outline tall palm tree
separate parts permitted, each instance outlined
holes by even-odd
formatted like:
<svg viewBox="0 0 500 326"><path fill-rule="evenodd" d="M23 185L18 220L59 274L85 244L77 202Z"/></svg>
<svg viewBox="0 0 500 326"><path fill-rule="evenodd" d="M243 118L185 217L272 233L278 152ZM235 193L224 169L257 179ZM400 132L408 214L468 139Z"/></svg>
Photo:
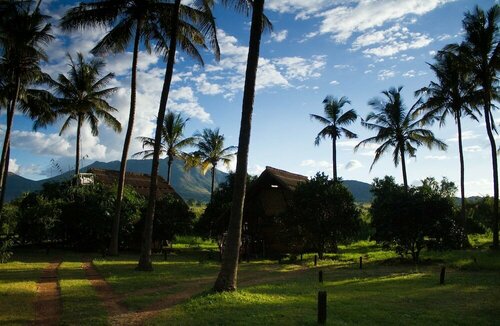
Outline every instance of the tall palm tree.
<svg viewBox="0 0 500 326"><path fill-rule="evenodd" d="M265 0L224 0L223 4L233 4L237 10L247 10L252 7L252 15L250 31L249 47L244 87L239 139L238 144L237 163L234 181L234 188L232 200L231 211L225 248L223 254L221 268L214 285L214 290L219 292L226 291L234 291L237 287L237 275L242 224L245 196L246 189L248 158L251 130L251 124L253 109L258 62L260 50L261 37L263 30L266 26L271 28L271 25L264 15L264 6Z"/></svg>
<svg viewBox="0 0 500 326"><path fill-rule="evenodd" d="M80 143L81 129L85 121L89 123L93 136L98 136L99 132L98 127L100 118L116 132L121 132L121 123L111 114L118 111L106 102L107 98L117 91L116 87L106 88L110 81L114 78L114 74L109 73L101 78L101 71L105 64L101 59L95 58L86 62L82 54L78 52L76 61L68 54L69 63L70 69L67 76L60 74L55 82L53 82L53 88L56 94L60 95L59 101L60 113L68 116L60 129L60 135L75 121L77 125L76 146L75 175L79 173L80 159Z"/></svg>
<svg viewBox="0 0 500 326"><path fill-rule="evenodd" d="M474 90L475 86L465 65L463 65L459 54L448 51L440 51L435 57L435 64L428 64L434 72L437 78L436 82L432 82L427 86L415 92L415 96L426 96L425 101L418 110L425 112L423 119L431 122L436 118L439 122L440 127L444 126L448 116L452 116L457 126L460 166L461 211L461 221L464 232L463 244L466 245L468 241L465 233L466 221L465 187L464 174L465 176L462 136L462 117L469 117L477 121L475 106L471 105L475 98Z"/></svg>
<svg viewBox="0 0 500 326"><path fill-rule="evenodd" d="M497 74L500 67L500 58L499 31L498 22L500 14L500 6L496 4L485 13L482 9L477 6L472 12L467 12L463 21L463 26L465 33L465 40L462 44L463 58L474 79L482 104L487 133L491 149L494 191L493 241L493 248L497 249L499 246L499 236L498 232L499 216L499 193L498 166L495 141L493 133L495 129L494 121L492 115L492 101L499 101L498 86L499 80ZM451 49L458 47L452 45Z"/></svg>
<svg viewBox="0 0 500 326"><path fill-rule="evenodd" d="M350 131L343 127L351 124L357 120L357 113L353 108L345 112L342 111L342 107L346 104L350 104L348 98L343 96L339 99L332 96L328 96L323 100L325 117L314 114L310 114L310 117L315 120L320 122L325 127L317 134L315 141L315 145L318 146L322 138L332 138L332 152L333 174L333 179L337 181L337 164L336 141L343 135L350 139L357 138L357 134Z"/></svg>
<svg viewBox="0 0 500 326"><path fill-rule="evenodd" d="M162 133L162 126L165 116L172 78L177 46L184 52L203 65L203 60L196 46L206 48L207 40L215 54L217 61L221 55L216 35L215 19L212 13L213 0L201 0L191 1L189 5L181 5L180 0L176 0L168 9L168 20L158 20L159 32L156 36L158 49L165 49L167 62L158 112L154 141L151 175L150 189L142 239L141 250L137 270L152 271L151 250L152 232L156 201L158 168Z"/></svg>
<svg viewBox="0 0 500 326"><path fill-rule="evenodd" d="M47 23L50 17L42 14L39 9L39 3L32 9L33 1L22 1L6 0L0 7L0 63L2 70L7 99L7 120L5 134L0 162L0 186L2 186L0 198L4 198L5 186L4 180L7 176L9 161L11 131L15 112L20 97L30 85L41 83L47 80L47 76L41 70L39 65L40 61L48 61L44 48L54 37L50 34L51 24ZM3 204L0 200L0 211ZM29 112L30 117L35 116Z"/></svg>
<svg viewBox="0 0 500 326"><path fill-rule="evenodd" d="M91 52L95 54L114 53L124 52L133 39L132 55L129 117L120 164L120 169L117 192L115 212L112 228L112 233L109 250L110 255L118 255L118 236L121 210L125 180L125 175L129 149L132 135L136 109L136 93L137 67L139 52L139 48L141 44L150 52L152 48L151 41L159 41L154 49L163 54L167 51L168 47L161 29L169 24L173 7L171 2L156 0L104 0L84 2L69 10L62 19L61 24L62 28L66 30L82 29L99 26L107 27L111 29L97 44ZM183 16L192 17L199 16L199 10L186 6L180 6ZM194 29L188 22L181 20L180 25L185 29ZM181 38L180 42L185 41Z"/></svg>
<svg viewBox="0 0 500 326"><path fill-rule="evenodd" d="M195 137L190 137L184 138L183 134L184 132L185 126L189 118L185 119L180 113L176 113L169 111L164 119L162 131L162 142L160 146L160 155L166 155L168 159L167 164L167 183L170 184L171 172L171 167L175 158L185 158L187 154L181 150L187 147L194 144L196 139ZM149 149L134 154L135 157L140 156L144 158L152 158L155 139L148 137L137 137L142 143L143 148L147 148Z"/></svg>
<svg viewBox="0 0 500 326"><path fill-rule="evenodd" d="M225 136L220 133L218 128L213 130L206 128L200 133L196 133L194 136L197 140L196 146L197 150L191 154L186 163L188 167L197 166L201 167L201 171L204 175L209 169L211 172L211 195L213 194L215 183L216 168L219 162L221 162L227 167L228 167L235 154L237 147L235 146L224 147Z"/></svg>
<svg viewBox="0 0 500 326"><path fill-rule="evenodd" d="M366 128L377 131L377 135L366 139L360 142L355 148L356 151L361 146L371 143L381 144L376 150L374 160L370 168L370 171L383 154L393 147L393 161L396 167L401 162L403 178L405 188L408 188L408 184L405 159L405 154L414 157L418 146L425 145L430 149L436 147L444 151L447 147L445 143L435 138L433 132L420 126L426 121L416 116L415 111L420 104L420 100L415 103L409 110L406 110L401 94L402 87L396 88L393 87L388 90L382 92L386 99L374 98L368 103L373 109L361 123Z"/></svg>

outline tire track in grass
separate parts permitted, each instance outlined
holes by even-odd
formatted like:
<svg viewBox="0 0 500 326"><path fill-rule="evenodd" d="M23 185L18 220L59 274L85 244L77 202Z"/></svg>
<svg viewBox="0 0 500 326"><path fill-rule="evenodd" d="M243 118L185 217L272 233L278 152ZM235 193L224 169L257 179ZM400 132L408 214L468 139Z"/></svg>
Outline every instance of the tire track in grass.
<svg viewBox="0 0 500 326"><path fill-rule="evenodd" d="M35 325L57 325L60 320L62 313L61 295L57 271L62 262L60 259L51 262L47 267L45 267L37 283L37 293L35 303Z"/></svg>

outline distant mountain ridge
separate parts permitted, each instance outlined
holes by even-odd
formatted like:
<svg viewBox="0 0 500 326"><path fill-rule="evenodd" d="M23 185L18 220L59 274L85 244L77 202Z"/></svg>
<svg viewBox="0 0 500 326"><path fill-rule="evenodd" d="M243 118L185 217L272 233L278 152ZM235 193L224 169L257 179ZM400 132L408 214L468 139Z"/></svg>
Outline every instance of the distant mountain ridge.
<svg viewBox="0 0 500 326"><path fill-rule="evenodd" d="M181 161L174 161L172 166L171 179L171 184L178 194L185 200L191 199L204 202L208 202L210 198L211 177L209 172L205 175L201 174L200 170L195 168L185 171ZM44 183L51 182L58 182L64 180L69 180L73 175L73 171L69 171L57 176L37 181L28 179L9 172L7 183L6 201L12 200L18 197L25 192L36 191L41 190ZM342 182L352 193L357 202L371 202L372 197L370 184L354 180L346 180ZM152 160L140 160L132 159L127 162L127 172L141 173L150 174ZM114 170L119 171L120 161L104 162L97 161L80 170L84 172L92 168ZM159 173L162 177L166 179L167 171L167 159L160 160ZM216 175L216 184L221 183L225 181L228 174L224 172L217 170Z"/></svg>

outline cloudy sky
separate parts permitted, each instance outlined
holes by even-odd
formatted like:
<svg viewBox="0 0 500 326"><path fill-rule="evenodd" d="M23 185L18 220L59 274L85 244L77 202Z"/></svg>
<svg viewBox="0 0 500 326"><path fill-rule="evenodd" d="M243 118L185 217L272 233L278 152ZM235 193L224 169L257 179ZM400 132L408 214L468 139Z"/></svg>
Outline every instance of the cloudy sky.
<svg viewBox="0 0 500 326"><path fill-rule="evenodd" d="M308 118L310 113L323 114L322 102L326 95L347 96L358 113L363 118L371 111L367 102L391 86L404 86L405 103L410 107L414 102L413 92L429 83L434 77L427 64L432 62L434 53L446 44L462 41L462 14L477 5L487 9L496 1L441 0L266 0L266 13L274 25L274 31L263 36L259 65L249 163L249 172L256 175L269 166L307 175L322 171L331 174L331 142L327 140L314 147L314 139L321 126ZM168 108L191 118L185 134L189 135L204 128L219 128L226 137L227 145L237 145L249 29L249 19L219 6L215 11L221 52L221 62L215 62L212 53L204 52L204 68L179 52ZM33 132L31 122L16 114L12 142L11 171L32 179L41 179L55 175L57 171L51 162L57 162L64 171L74 168L76 128L70 128L62 136L58 135L62 120L49 128ZM139 59L137 114L134 136L153 136L165 66L161 57L141 51ZM67 71L66 53L87 53L104 34L103 29L67 34L58 29L57 21L67 9L78 2L45 0L42 9L53 18L55 41L48 47L50 60L43 68L54 77ZM415 183L428 176L459 181L459 170L456 129L452 120L444 128L432 127L435 134L449 145L448 151L430 151L424 148L418 150L416 159L408 160L408 181ZM491 161L484 122L465 121L463 126L466 166L466 192L468 196L492 193ZM354 154L353 147L360 141L341 139L338 143L339 175L343 178L370 182L376 177L392 175L402 183L400 167L394 167L390 155L384 157L370 170L374 147L365 147ZM111 161L120 159L124 134L116 134L102 125L99 137L92 137L88 128L83 128L82 163L86 165L96 161ZM107 69L117 74L113 84L121 89L109 100L118 110L117 117L125 127L128 117L131 53L129 48L125 53L106 57ZM350 128L362 140L373 134L360 125L359 121ZM141 151L141 143L133 140L130 153ZM3 131L5 126L5 115L3 111L0 122Z"/></svg>

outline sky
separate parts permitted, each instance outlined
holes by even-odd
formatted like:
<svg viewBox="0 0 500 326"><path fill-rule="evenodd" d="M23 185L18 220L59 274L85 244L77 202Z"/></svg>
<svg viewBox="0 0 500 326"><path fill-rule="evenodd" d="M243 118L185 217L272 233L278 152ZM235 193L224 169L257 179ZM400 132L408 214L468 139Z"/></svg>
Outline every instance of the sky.
<svg viewBox="0 0 500 326"><path fill-rule="evenodd" d="M332 175L332 143L328 138L315 147L314 140L322 126L309 118L310 113L323 115L323 100L327 95L348 97L351 102L344 110L354 108L362 119L372 110L367 102L391 87L403 86L404 101L409 108L415 102L414 91L428 85L435 77L429 67L436 52L449 43L461 42L463 38L462 21L464 13L478 5L484 9L490 8L496 1L437 0L266 0L265 13L273 24L273 31L262 36L249 158L249 173L256 175L269 166L309 176L319 171ZM220 128L228 146L237 145L250 24L249 18L217 5L215 11L221 55L220 61L216 62L212 53L203 50L204 67L193 61L182 52L178 52L173 81L167 108L189 117L185 136L207 128ZM64 119L45 129L34 131L30 120L18 114L14 119L10 171L34 180L44 179L74 168L76 129L75 124L59 137L59 131ZM130 154L141 151L141 143L134 137L153 136L166 63L162 57L141 49L139 56L137 111ZM337 143L339 176L346 180L357 180L371 183L374 178L392 175L398 182L402 182L401 166L395 167L390 153L379 160L370 171L376 146L367 146L354 153L353 148L360 141L375 134L362 127L359 118L349 129L359 135L357 139L340 139ZM46 0L42 4L42 11L52 17L54 41L46 48L50 60L41 66L54 78L68 70L66 53L74 54L79 51L89 58L89 52L107 31L97 29L66 33L59 28L58 21L67 10L79 2ZM431 127L436 136L448 144L447 152L419 147L415 158L407 160L408 181L414 185L426 177L447 178L459 185L459 165L456 126L450 119L442 129L437 125ZM484 121L464 120L463 125L466 195L487 195L493 193L490 151ZM125 131L118 135L101 123L99 137L93 137L87 125L82 130L82 166L96 161L107 162L120 159ZM115 115L125 128L128 121L130 90L130 70L132 54L130 47L126 52L105 57L106 64L105 72L115 72L112 85L120 88L108 101L119 111ZM0 115L0 134L5 130L5 111ZM234 170L235 162L228 168ZM498 114L494 113L498 125Z"/></svg>

